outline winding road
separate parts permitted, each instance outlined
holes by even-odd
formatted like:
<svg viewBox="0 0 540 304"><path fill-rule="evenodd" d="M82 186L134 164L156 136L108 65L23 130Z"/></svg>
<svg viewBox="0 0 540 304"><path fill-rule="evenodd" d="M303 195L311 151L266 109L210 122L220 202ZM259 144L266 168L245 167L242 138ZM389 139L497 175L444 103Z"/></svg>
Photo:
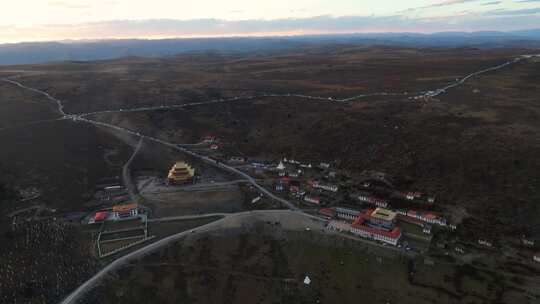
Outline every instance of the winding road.
<svg viewBox="0 0 540 304"><path fill-rule="evenodd" d="M316 217L285 210L268 210L266 211L250 211L226 215L224 218L196 228L191 230L186 231L175 234L157 241L137 250L123 256L115 260L106 266L66 297L60 304L69 304L76 303L78 299L92 288L109 273L118 269L128 262L144 257L146 255L166 246L171 243L179 240L188 235L208 232L221 227L228 227L227 222L236 223L241 222L246 218L259 215L264 216L274 216L281 217L287 215L309 217L319 222L322 220Z"/></svg>
<svg viewBox="0 0 540 304"><path fill-rule="evenodd" d="M130 168L131 164L140 150L143 144L144 138L140 137L139 141L133 153L129 159L124 165L122 169L122 174L124 185L126 188L132 201L139 202L140 198L137 187L133 181L131 174Z"/></svg>
<svg viewBox="0 0 540 304"><path fill-rule="evenodd" d="M244 179L266 196L286 206L289 210L244 212L232 214L226 214L222 213L154 219L151 221L169 221L216 216L220 216L224 218L199 227L192 231L186 231L164 238L119 258L103 268L91 278L80 286L63 300L60 304L68 304L73 303L102 279L108 273L117 269L128 262L137 259L184 237L188 234L206 232L219 227L232 219L240 220L258 214L262 215L273 213L277 216L283 216L287 214L292 214L321 221L320 218L305 213L290 202L273 194L262 186L252 177L236 168L232 167L201 154L191 151L184 146L146 135L112 124L92 120L86 117L98 114L109 113L150 111L159 110L166 110L219 103L223 103L262 98L291 97L302 98L310 100L334 102L348 102L371 96L408 96L408 93L389 93L385 92L359 95L344 99L296 94L263 94L259 96L246 96L183 104L141 107L129 109L108 110L76 114L66 114L62 101L53 97L49 93L26 86L12 79L5 78L1 80L42 95L56 104L58 113L62 115L61 119L92 124L96 126L108 128L139 137L139 143L133 154L124 167L123 172L124 181L130 180L129 173L129 165L137 153L144 140L155 142L171 148L200 160L213 166L237 175ZM431 97L445 94L448 90L462 85L475 76L501 69L515 63L519 62L522 58L517 58L507 62L469 74L442 88L417 95ZM127 185L130 195L136 195L135 191Z"/></svg>

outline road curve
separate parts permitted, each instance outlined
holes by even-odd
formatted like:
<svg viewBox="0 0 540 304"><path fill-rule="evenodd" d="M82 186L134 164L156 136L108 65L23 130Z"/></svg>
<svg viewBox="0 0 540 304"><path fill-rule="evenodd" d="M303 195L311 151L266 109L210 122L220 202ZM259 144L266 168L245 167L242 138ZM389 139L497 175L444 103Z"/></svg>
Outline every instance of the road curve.
<svg viewBox="0 0 540 304"><path fill-rule="evenodd" d="M1 80L15 85L27 90L43 95L48 99L56 103L58 112L64 117L68 115L63 111L63 105L61 101L59 99L52 97L49 93L30 87L24 85L19 82L6 78L4 78Z"/></svg>
<svg viewBox="0 0 540 304"><path fill-rule="evenodd" d="M130 166L132 162L133 161L140 150L142 146L144 141L143 137L140 137L139 141L136 147L128 161L125 163L122 169L122 177L126 188L132 201L137 202L139 197L138 196L138 191L136 186L133 181L130 170Z"/></svg>
<svg viewBox="0 0 540 304"><path fill-rule="evenodd" d="M117 270L124 264L135 259L143 257L143 256L163 247L164 247L170 243L178 240L189 234L196 234L209 231L211 229L225 223L228 219L247 217L259 214L270 214L274 213L277 215L293 212L287 210L268 210L264 211L249 211L238 213L228 215L224 218L202 226L200 226L194 229L178 233L162 239L130 253L115 260L109 264L76 289L63 300L59 304L74 304L83 294L87 292L105 276L109 272ZM294 212L296 214L312 218L318 221L321 221L321 219L310 215Z"/></svg>

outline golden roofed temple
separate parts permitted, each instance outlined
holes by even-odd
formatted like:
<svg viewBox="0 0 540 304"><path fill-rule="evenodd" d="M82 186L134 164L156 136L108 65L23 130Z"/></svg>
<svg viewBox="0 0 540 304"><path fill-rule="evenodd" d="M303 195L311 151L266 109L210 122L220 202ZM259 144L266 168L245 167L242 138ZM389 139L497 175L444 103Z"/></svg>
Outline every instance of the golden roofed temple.
<svg viewBox="0 0 540 304"><path fill-rule="evenodd" d="M194 174L195 176L195 171L190 165L183 161L175 162L174 166L170 170L167 177L169 184L174 185L189 183L193 182Z"/></svg>

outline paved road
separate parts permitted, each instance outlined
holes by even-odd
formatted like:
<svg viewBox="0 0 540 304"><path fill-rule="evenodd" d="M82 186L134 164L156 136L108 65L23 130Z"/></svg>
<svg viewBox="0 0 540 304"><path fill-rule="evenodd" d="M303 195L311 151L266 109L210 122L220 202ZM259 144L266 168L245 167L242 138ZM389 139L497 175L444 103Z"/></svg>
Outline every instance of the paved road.
<svg viewBox="0 0 540 304"><path fill-rule="evenodd" d="M56 103L58 111L63 117L67 116L63 109L63 105L61 101L60 100L53 97L48 93L34 88L29 87L24 85L19 82L7 78L3 78L2 80L9 83L13 84L27 90L43 95L48 99Z"/></svg>
<svg viewBox="0 0 540 304"><path fill-rule="evenodd" d="M132 179L130 168L132 161L133 161L140 150L143 144L144 138L140 137L139 141L133 153L130 158L124 165L122 171L122 175L124 183L125 186L128 192L130 197L133 202L138 202L139 200L139 194L136 186Z"/></svg>
<svg viewBox="0 0 540 304"><path fill-rule="evenodd" d="M235 213L207 213L209 214L193 215L173 216L169 217L165 217L159 218L149 219L148 222L166 222L173 221L188 220L205 218L214 217L225 217L233 215Z"/></svg>
<svg viewBox="0 0 540 304"><path fill-rule="evenodd" d="M243 178L265 195L270 198L281 203L289 209L297 211L300 209L288 201L275 195L257 183L255 179L249 175L233 167L208 157L189 150L183 147L179 147L177 144L168 142L164 140L149 136L118 126L106 123L83 118L78 118L78 121L86 122L95 125L109 128L143 138L150 141L156 142L174 149L191 156L213 166L235 174Z"/></svg>
<svg viewBox="0 0 540 304"><path fill-rule="evenodd" d="M202 226L200 226L193 230L184 231L159 240L144 247L134 251L113 261L81 285L63 300L60 304L70 304L75 303L81 296L87 292L109 273L118 269L122 266L130 261L140 258L156 250L164 247L171 243L191 234L196 234L210 231L221 226L225 225L228 220L235 218L240 221L245 218L257 215L263 215L267 214L281 216L288 213L313 218L319 221L321 220L319 218L304 214L285 210L269 210L265 211L251 211L232 214L228 215L224 218Z"/></svg>
<svg viewBox="0 0 540 304"><path fill-rule="evenodd" d="M181 104L167 105L151 106L134 108L98 111L77 115L80 117L85 117L98 114L128 112L139 112L159 110L166 110L179 109L194 106L250 100L265 98L280 98L291 97L300 98L317 101L340 102L349 102L367 97L384 96L400 96L435 97L444 94L450 89L463 85L465 82L474 77L489 72L501 69L512 64L519 62L522 58L516 58L501 64L474 72L463 77L441 88L429 90L425 93L417 93L411 94L408 92L397 93L387 92L381 92L366 94L361 94L347 98L326 97L309 95L288 93L282 94L264 94L248 96L240 96L224 99L216 99L208 101Z"/></svg>

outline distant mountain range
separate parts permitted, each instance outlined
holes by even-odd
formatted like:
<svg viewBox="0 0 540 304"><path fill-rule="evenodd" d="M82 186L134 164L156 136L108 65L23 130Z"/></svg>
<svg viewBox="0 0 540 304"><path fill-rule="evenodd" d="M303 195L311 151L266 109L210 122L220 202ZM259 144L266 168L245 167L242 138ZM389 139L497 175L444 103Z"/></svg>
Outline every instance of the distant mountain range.
<svg viewBox="0 0 540 304"><path fill-rule="evenodd" d="M455 48L464 47L487 48L540 48L540 29L508 32L445 32L429 34L409 33L379 33L299 36L284 37L204 38L182 39L146 40L131 39L127 40L41 42L9 44L0 44L0 65L43 63L53 61L89 61L120 58L130 56L153 57L169 56L183 53L208 51L221 52L259 52L339 44L358 45L370 45L416 47L440 47Z"/></svg>

